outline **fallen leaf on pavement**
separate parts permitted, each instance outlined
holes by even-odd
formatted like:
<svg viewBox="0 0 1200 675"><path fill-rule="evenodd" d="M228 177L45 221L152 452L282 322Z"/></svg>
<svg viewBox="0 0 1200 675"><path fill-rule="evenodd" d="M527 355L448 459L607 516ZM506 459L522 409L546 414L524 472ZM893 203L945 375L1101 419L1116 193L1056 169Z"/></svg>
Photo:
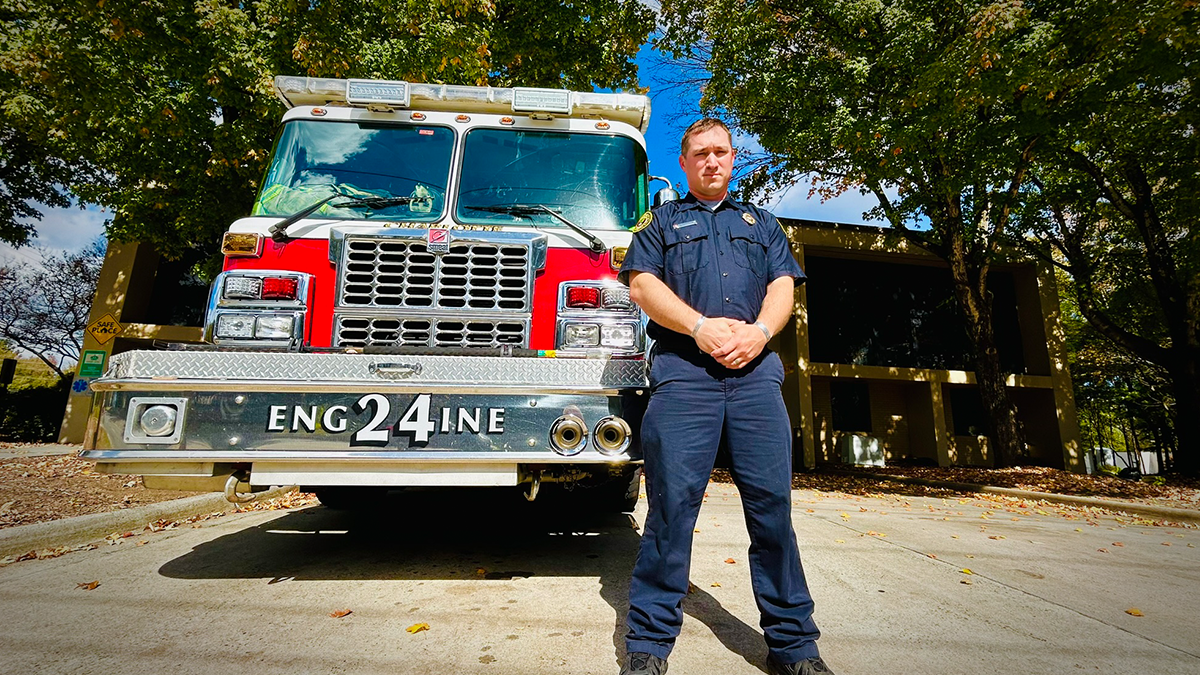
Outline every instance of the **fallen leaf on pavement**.
<svg viewBox="0 0 1200 675"><path fill-rule="evenodd" d="M973 585L972 581L968 579L964 579L960 580L961 585L962 584L969 585Z"/></svg>
<svg viewBox="0 0 1200 675"><path fill-rule="evenodd" d="M90 582L78 583L76 587L78 589L89 590L93 590L98 587L101 583L97 580L95 580Z"/></svg>
<svg viewBox="0 0 1200 675"><path fill-rule="evenodd" d="M735 559L731 558L727 558L724 562L728 564L736 564L736 563Z"/></svg>
<svg viewBox="0 0 1200 675"><path fill-rule="evenodd" d="M710 586L711 587L717 588L721 587L721 584L717 582L713 582Z"/></svg>
<svg viewBox="0 0 1200 675"><path fill-rule="evenodd" d="M841 543L845 543L845 540L841 539L836 539L835 542L841 544Z"/></svg>
<svg viewBox="0 0 1200 675"><path fill-rule="evenodd" d="M1096 551L1103 553L1107 553L1109 552L1108 549L1104 548L1100 548Z"/></svg>
<svg viewBox="0 0 1200 675"><path fill-rule="evenodd" d="M687 594L691 594L697 591L698 589L695 585L695 584L689 581L688 585Z"/></svg>
<svg viewBox="0 0 1200 675"><path fill-rule="evenodd" d="M430 626L426 623L418 623L410 626L405 630L412 634L420 632L429 630Z"/></svg>
<svg viewBox="0 0 1200 675"><path fill-rule="evenodd" d="M972 575L974 573L968 568L961 568L961 573L968 575Z"/></svg>
<svg viewBox="0 0 1200 675"><path fill-rule="evenodd" d="M987 538L994 540L1001 540L1006 538L1002 535L991 535Z"/></svg>
<svg viewBox="0 0 1200 675"><path fill-rule="evenodd" d="M343 609L339 610L335 610L328 615L333 618L341 618L346 616L352 613L352 610L348 609Z"/></svg>
<svg viewBox="0 0 1200 675"><path fill-rule="evenodd" d="M1117 547L1124 547L1124 544L1121 542L1114 542L1110 545Z"/></svg>
<svg viewBox="0 0 1200 675"><path fill-rule="evenodd" d="M1136 608L1131 608L1124 611L1131 616L1140 617L1144 616L1144 613L1140 610Z"/></svg>

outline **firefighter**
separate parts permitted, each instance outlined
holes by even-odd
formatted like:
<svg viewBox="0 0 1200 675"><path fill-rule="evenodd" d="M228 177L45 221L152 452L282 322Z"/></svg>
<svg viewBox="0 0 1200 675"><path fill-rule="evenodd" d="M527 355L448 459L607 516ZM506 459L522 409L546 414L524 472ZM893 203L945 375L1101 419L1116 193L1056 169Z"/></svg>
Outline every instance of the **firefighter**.
<svg viewBox="0 0 1200 675"><path fill-rule="evenodd" d="M656 341L650 366L650 398L641 429L649 509L631 582L626 641L628 660L621 675L663 675L682 622L681 602L687 593L693 530L723 433L731 459L731 471L742 498L750 540L749 565L767 647L769 672L790 675L831 672L819 656L812 601L803 572L791 520L791 431L781 392L784 373L780 358L765 345L786 323L792 311L794 282L805 280L776 218L764 210L729 198L728 191L734 156L729 129L718 120L706 118L693 123L682 136L680 164L688 179L688 195L646 214L639 222L619 276L651 320L647 331Z"/></svg>

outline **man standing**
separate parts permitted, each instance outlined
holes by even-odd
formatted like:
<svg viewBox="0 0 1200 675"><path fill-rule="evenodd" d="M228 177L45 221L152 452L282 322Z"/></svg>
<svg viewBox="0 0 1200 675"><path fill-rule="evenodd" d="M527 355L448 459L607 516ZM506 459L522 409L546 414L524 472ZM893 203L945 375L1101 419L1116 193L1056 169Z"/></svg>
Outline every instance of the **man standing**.
<svg viewBox="0 0 1200 675"><path fill-rule="evenodd" d="M640 220L619 276L651 321L647 332L656 340L649 379L651 394L640 432L650 506L631 582L626 644L629 660L621 675L663 675L682 622L681 602L687 593L693 531L723 431L730 451L732 474L742 497L751 545L748 553L753 587L768 648L768 667L771 674L800 675L831 672L819 657L816 641L819 636L791 522L791 431L780 389L784 375L780 357L765 348L770 337L784 326L792 312L794 282L805 277L792 255L784 232L772 214L727 197L734 157L729 129L717 119L701 119L687 128L681 143L680 165L687 177L689 192L685 198L662 206Z"/></svg>

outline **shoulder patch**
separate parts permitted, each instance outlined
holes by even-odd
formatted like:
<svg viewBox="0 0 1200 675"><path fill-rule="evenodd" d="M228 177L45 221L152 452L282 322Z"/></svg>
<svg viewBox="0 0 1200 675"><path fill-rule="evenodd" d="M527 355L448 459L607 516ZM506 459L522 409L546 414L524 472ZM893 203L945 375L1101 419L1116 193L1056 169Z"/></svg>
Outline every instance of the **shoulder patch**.
<svg viewBox="0 0 1200 675"><path fill-rule="evenodd" d="M629 230L633 233L639 232L647 227L651 224L653 217L652 211L647 211L640 217L634 226Z"/></svg>

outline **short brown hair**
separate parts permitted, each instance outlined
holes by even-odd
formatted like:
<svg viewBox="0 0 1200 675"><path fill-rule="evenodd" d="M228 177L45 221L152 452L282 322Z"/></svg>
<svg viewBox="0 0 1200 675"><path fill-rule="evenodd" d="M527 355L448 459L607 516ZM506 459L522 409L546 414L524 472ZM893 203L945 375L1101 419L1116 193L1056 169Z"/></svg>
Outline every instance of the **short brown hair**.
<svg viewBox="0 0 1200 675"><path fill-rule="evenodd" d="M686 129L681 140L680 152L681 156L686 156L687 152L688 141L691 137L715 128L723 129L729 136L732 145L732 135L725 123L718 119L710 117L705 117L694 122Z"/></svg>

